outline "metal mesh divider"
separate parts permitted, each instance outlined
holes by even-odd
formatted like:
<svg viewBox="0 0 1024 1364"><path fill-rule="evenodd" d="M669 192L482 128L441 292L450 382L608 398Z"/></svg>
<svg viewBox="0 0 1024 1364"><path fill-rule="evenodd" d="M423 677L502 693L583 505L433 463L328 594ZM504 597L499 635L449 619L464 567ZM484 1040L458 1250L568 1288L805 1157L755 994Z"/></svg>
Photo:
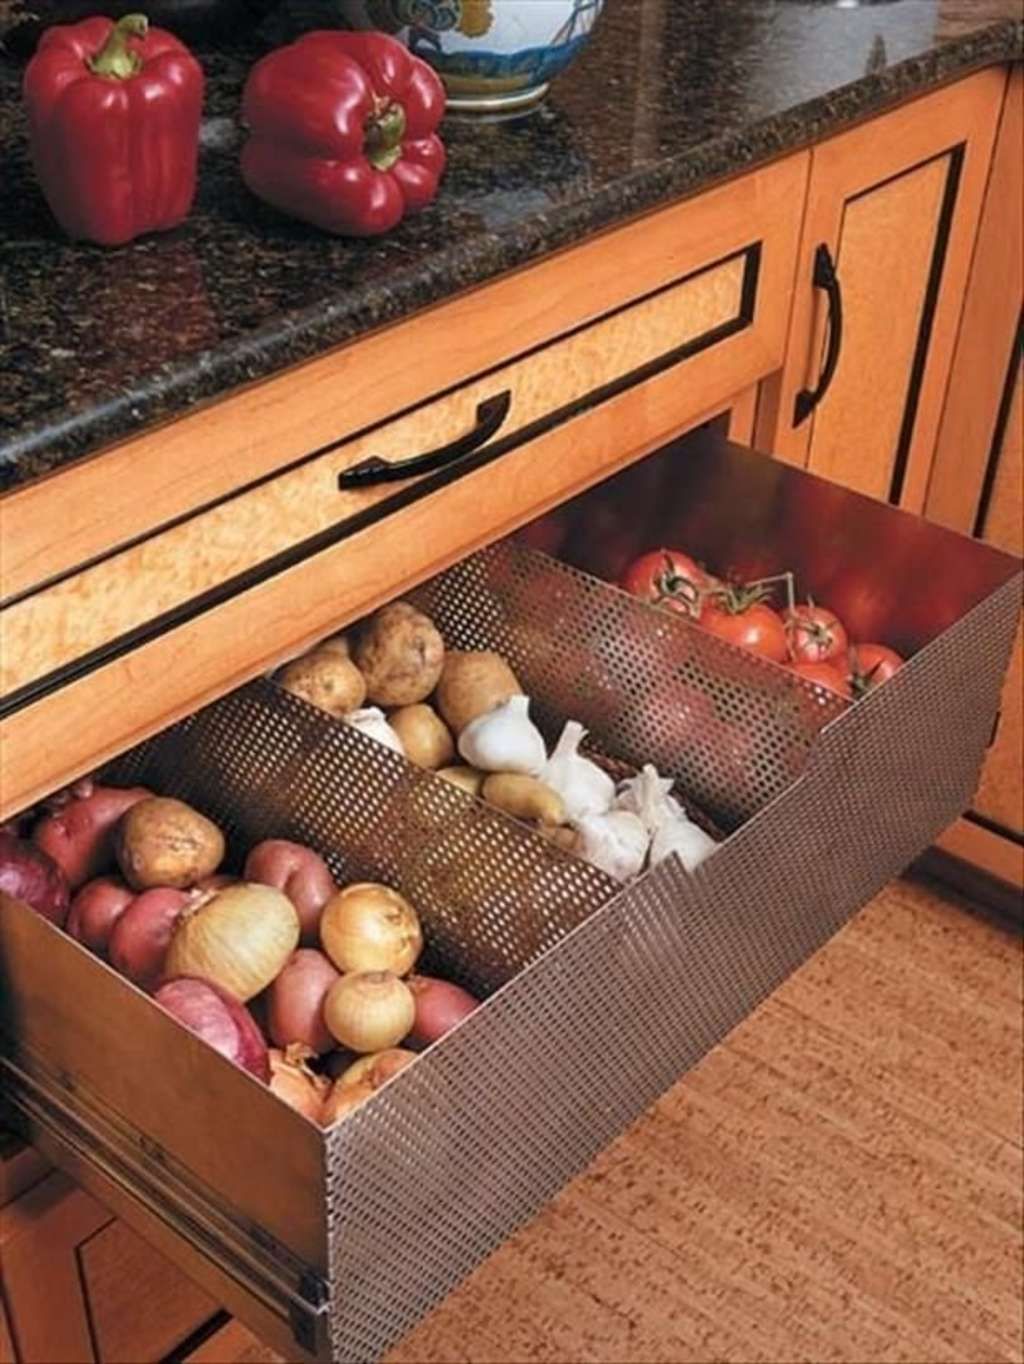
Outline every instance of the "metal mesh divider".
<svg viewBox="0 0 1024 1364"><path fill-rule="evenodd" d="M429 951L423 963L485 995L505 982L621 889L613 879L535 836L529 828L410 763L352 727L336 722L263 678L226 697L114 762L106 771L112 781L145 784L194 804L223 828L229 840L229 862L239 869L246 849L263 838L290 838L319 849L339 881L380 880L408 894L421 916Z"/></svg>
<svg viewBox="0 0 1024 1364"><path fill-rule="evenodd" d="M507 657L533 703L531 713L550 739L566 716L586 724L608 753L638 768L649 760L678 778L683 789L725 829L737 826L790 784L803 769L817 733L846 709L842 699L710 634L681 617L647 605L604 582L514 541L492 545L422 585L407 598L434 620L450 648L493 649Z"/></svg>

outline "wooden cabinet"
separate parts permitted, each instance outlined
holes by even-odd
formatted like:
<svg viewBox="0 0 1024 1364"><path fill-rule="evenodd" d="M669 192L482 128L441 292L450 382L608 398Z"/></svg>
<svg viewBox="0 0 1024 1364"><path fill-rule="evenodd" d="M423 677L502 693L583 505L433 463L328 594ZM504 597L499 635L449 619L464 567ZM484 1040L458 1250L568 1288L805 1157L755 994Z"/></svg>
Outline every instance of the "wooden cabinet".
<svg viewBox="0 0 1024 1364"><path fill-rule="evenodd" d="M46 1162L28 1147L21 1147L0 1160L0 1168L8 1167L7 1191L23 1185L23 1191L0 1208L0 1360L5 1364L138 1364L162 1358L217 1312L217 1304L66 1175L46 1170Z"/></svg>
<svg viewBox="0 0 1024 1364"><path fill-rule="evenodd" d="M1024 750L1024 689L1022 685L1022 640L1019 632L1015 655L1004 689L1000 724L973 806L974 812L1021 843L1024 839L1024 788L1021 777L1021 755ZM1021 490L1024 471L1022 464L1022 421L1024 417L1024 383L1019 365L1013 387L1008 424L1000 449L991 498L981 530L985 539L1019 555L1024 554L1024 527L1021 520Z"/></svg>
<svg viewBox="0 0 1024 1364"><path fill-rule="evenodd" d="M1024 135L1024 72L1016 71L1011 80L1000 126L924 511L930 519L985 539L1016 554L1024 554L1024 456L1024 382L1021 365L1021 302L1024 291L1024 179L1020 152ZM947 852L1016 887L1024 886L1024 779L1021 760L1024 749L1024 644L1020 634L1003 695L1000 724L970 813L943 836L940 846Z"/></svg>
<svg viewBox="0 0 1024 1364"><path fill-rule="evenodd" d="M758 446L844 486L921 511L1006 82L1005 71L989 70L845 133L814 149L786 363L780 376L765 387L758 423ZM841 343L832 380L817 407L801 420L795 416L798 394L818 387L828 351L831 309L825 289L813 283L825 252L838 280L842 315Z"/></svg>
<svg viewBox="0 0 1024 1364"><path fill-rule="evenodd" d="M1022 75L992 69L814 148L786 363L781 373L762 385L755 430L758 447L858 491L896 504L1020 554L1022 550L1020 348L1019 331L1024 253L1022 165ZM1019 646L1004 695L1001 725L971 815L942 838L941 847L1004 881L1024 885L1024 784L1021 773L1022 663ZM831 320L827 291L813 285L823 246L837 278L842 308L841 342L834 374L821 401L803 421L796 420L797 395L818 385L828 356Z"/></svg>

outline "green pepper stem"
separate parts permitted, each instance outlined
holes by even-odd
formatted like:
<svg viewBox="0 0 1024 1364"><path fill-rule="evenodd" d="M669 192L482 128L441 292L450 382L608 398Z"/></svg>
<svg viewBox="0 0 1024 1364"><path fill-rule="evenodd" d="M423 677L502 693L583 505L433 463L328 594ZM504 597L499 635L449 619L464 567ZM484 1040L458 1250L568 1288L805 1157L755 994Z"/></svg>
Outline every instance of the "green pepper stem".
<svg viewBox="0 0 1024 1364"><path fill-rule="evenodd" d="M382 100L377 103L373 113L366 121L364 148L368 160L378 171L389 171L402 156L402 142L406 129L406 117L404 109L401 105Z"/></svg>
<svg viewBox="0 0 1024 1364"><path fill-rule="evenodd" d="M117 80L129 79L137 74L142 64L141 56L135 51L128 47L128 39L133 37L144 38L148 30L148 19L143 14L127 14L117 21L112 28L102 48L87 63L92 73L103 78Z"/></svg>

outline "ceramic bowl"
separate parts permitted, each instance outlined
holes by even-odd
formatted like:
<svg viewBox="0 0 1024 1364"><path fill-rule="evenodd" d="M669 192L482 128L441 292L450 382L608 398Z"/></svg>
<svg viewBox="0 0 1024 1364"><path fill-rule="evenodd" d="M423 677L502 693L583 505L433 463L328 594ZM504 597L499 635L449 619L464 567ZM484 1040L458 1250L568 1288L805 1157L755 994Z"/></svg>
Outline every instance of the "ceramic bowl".
<svg viewBox="0 0 1024 1364"><path fill-rule="evenodd" d="M605 0L335 0L341 16L350 27L379 29L399 36L415 54L425 60L443 77L450 109L486 113L512 112L526 108L542 99L552 79L563 71L585 46Z"/></svg>

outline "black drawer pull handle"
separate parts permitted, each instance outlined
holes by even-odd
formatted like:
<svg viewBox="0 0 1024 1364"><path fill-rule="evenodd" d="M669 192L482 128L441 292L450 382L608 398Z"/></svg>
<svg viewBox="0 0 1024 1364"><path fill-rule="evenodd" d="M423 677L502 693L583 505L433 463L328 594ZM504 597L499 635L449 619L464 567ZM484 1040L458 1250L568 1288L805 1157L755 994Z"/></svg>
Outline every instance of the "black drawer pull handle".
<svg viewBox="0 0 1024 1364"><path fill-rule="evenodd" d="M816 249L813 274L813 285L827 294L829 309L829 336L824 364L816 389L802 389L796 396L793 423L794 428L802 424L825 397L835 375L841 353L843 326L843 307L841 285L827 245L821 243Z"/></svg>
<svg viewBox="0 0 1024 1364"><path fill-rule="evenodd" d="M511 391L507 390L480 403L477 409L476 424L472 430L439 449L396 462L387 462L375 456L340 472L338 479L339 490L372 486L383 483L400 481L418 475L433 472L462 457L477 450L489 441L505 422L511 407Z"/></svg>

